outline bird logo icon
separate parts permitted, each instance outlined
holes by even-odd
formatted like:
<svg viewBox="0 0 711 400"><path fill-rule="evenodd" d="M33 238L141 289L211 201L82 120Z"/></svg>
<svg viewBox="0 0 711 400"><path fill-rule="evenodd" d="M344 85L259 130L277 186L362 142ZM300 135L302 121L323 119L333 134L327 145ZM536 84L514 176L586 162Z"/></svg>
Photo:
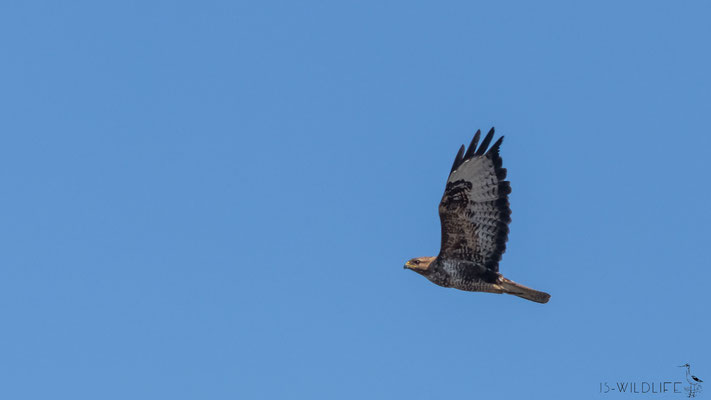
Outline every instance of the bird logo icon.
<svg viewBox="0 0 711 400"><path fill-rule="evenodd" d="M689 398L696 397L697 394L701 393L702 389L702 385L700 384L704 381L690 373L690 364L687 363L678 367L686 368L686 379L690 386L684 388L687 393Z"/></svg>

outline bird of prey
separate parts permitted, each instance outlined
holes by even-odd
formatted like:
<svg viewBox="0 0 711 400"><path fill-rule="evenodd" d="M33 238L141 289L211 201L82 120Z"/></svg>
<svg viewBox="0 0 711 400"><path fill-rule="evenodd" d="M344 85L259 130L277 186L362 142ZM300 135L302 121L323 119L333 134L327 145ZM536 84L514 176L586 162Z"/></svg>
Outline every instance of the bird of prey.
<svg viewBox="0 0 711 400"><path fill-rule="evenodd" d="M509 206L508 195L511 191L509 181L505 181L507 170L503 167L499 152L503 135L487 150L494 135L493 127L477 149L481 133L477 131L467 151L462 145L455 158L439 208L441 227L441 248L438 256L413 258L405 263L405 268L414 271L440 286L475 292L506 293L539 303L547 303L551 295L524 286L503 277L499 272L499 262L505 250L508 237L511 210Z"/></svg>

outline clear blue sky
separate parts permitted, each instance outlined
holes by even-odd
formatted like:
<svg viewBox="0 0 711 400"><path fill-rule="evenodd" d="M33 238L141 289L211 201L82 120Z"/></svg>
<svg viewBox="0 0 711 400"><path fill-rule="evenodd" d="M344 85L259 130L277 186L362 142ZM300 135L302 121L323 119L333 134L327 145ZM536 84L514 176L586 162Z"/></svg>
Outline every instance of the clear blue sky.
<svg viewBox="0 0 711 400"><path fill-rule="evenodd" d="M711 6L706 2L438 2L386 1L358 2L4 1L0 7L0 199L0 316L0 398L15 399L406 399L622 398L598 393L600 381L684 379L680 364L690 362L697 376L711 382L709 270L711 141ZM506 138L501 151L513 186L511 233L500 271L514 280L553 294L545 306L510 297L439 288L401 266L410 257L437 255L440 237L437 207L454 154L477 130L493 126Z"/></svg>

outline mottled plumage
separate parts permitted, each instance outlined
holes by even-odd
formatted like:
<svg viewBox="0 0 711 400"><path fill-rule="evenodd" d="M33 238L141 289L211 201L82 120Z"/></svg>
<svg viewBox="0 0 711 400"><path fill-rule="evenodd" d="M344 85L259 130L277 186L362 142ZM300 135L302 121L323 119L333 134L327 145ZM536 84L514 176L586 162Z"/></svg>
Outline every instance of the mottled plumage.
<svg viewBox="0 0 711 400"><path fill-rule="evenodd" d="M546 303L550 297L547 293L536 291L504 278L499 272L499 262L505 250L509 232L508 225L511 220L508 196L511 190L499 152L503 135L489 148L495 132L492 128L477 148L481 133L477 131L468 149L462 146L456 156L439 206L442 234L440 254L436 257L419 257L406 262L405 268L414 270L438 285L462 290L512 294L535 302Z"/></svg>

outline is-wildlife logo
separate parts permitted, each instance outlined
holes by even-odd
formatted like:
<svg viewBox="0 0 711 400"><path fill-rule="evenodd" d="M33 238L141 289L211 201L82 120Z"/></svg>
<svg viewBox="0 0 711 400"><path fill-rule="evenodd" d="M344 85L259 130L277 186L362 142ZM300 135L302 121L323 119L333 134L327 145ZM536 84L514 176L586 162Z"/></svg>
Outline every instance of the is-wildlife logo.
<svg viewBox="0 0 711 400"><path fill-rule="evenodd" d="M691 366L687 363L678 367L685 368L685 376L688 386L684 386L683 380L655 380L639 381L635 380L612 382L600 382L600 393L605 394L621 393L658 395L659 394L672 394L685 395L690 398L697 397L702 391L702 380L691 373Z"/></svg>

